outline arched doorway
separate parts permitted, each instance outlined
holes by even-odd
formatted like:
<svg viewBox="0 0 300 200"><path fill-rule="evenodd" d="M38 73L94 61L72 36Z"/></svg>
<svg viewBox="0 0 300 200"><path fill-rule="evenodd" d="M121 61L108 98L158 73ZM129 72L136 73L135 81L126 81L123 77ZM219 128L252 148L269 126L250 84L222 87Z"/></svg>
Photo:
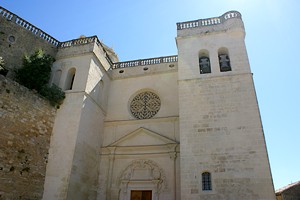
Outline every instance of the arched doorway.
<svg viewBox="0 0 300 200"><path fill-rule="evenodd" d="M161 192L166 186L166 177L164 171L154 162L150 160L138 159L140 160L134 160L122 173L120 177L120 190L121 188L120 196L120 200L158 200Z"/></svg>

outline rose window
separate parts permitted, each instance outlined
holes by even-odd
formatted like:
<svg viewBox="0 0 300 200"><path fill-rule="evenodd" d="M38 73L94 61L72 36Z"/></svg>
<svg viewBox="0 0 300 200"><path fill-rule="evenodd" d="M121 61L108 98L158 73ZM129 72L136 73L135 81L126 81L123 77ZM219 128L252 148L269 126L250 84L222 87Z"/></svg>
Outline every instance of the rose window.
<svg viewBox="0 0 300 200"><path fill-rule="evenodd" d="M144 92L140 93L134 97L130 104L130 110L133 116L137 118L138 119L147 119L151 118L159 111L161 104L160 98L155 93L147 91L148 92Z"/></svg>

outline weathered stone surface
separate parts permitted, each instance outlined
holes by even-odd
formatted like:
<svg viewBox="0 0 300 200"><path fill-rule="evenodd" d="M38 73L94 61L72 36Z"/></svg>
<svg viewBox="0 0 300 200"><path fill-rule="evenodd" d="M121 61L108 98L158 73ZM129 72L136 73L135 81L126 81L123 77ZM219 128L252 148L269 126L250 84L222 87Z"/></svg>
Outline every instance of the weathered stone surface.
<svg viewBox="0 0 300 200"><path fill-rule="evenodd" d="M295 200L299 199L300 195L300 181L294 183L292 183L284 187L277 190L276 191L276 200Z"/></svg>
<svg viewBox="0 0 300 200"><path fill-rule="evenodd" d="M22 65L23 56L32 54L36 51L40 49L44 50L48 54L55 56L57 51L57 47L49 43L45 40L32 33L32 32L17 24L12 20L7 20L6 18L0 17L0 25L1 23L0 30L0 56L2 56L5 62L5 68L10 69L20 68ZM12 72L11 70L7 76L12 76ZM14 37L14 41L10 41L10 37Z"/></svg>
<svg viewBox="0 0 300 200"><path fill-rule="evenodd" d="M0 199L6 200L19 199L28 199L33 200L42 198L46 167L48 156L48 152L53 123L56 111L47 101L31 91L15 82L0 76L0 163Z"/></svg>

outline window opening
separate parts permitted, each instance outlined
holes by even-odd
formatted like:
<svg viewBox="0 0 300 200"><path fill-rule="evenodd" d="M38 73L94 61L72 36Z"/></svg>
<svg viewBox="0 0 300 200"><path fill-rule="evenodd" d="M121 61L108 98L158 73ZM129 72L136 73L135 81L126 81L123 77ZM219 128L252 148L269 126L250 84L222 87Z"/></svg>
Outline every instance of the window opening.
<svg viewBox="0 0 300 200"><path fill-rule="evenodd" d="M222 72L231 71L231 68L229 56L226 54L221 54L219 55L219 59L220 71Z"/></svg>
<svg viewBox="0 0 300 200"><path fill-rule="evenodd" d="M211 178L211 174L209 172L205 172L203 173L202 174L202 190L204 191L208 191L212 190Z"/></svg>
<svg viewBox="0 0 300 200"><path fill-rule="evenodd" d="M68 73L66 81L65 88L67 90L72 90L74 82L76 71L76 70L77 69L73 68L69 70Z"/></svg>
<svg viewBox="0 0 300 200"><path fill-rule="evenodd" d="M73 74L72 77L70 87L69 89L72 90L73 85L75 76L75 74Z"/></svg>
<svg viewBox="0 0 300 200"><path fill-rule="evenodd" d="M211 73L211 70L210 61L208 57L200 57L199 60L200 70L200 74Z"/></svg>

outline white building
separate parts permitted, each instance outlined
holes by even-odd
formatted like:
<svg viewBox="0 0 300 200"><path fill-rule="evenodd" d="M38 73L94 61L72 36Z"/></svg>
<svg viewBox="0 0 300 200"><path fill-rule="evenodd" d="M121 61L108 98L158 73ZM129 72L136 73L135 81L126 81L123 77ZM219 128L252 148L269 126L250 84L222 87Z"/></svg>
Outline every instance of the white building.
<svg viewBox="0 0 300 200"><path fill-rule="evenodd" d="M76 39L59 44L53 69L51 82L66 91L66 98L57 113L52 135L44 189L43 199L48 200L60 199L79 200L89 199L108 200L133 200L137 199L150 200L194 200L198 199L213 200L264 200L275 199L275 196L258 105L244 40L245 32L240 12L230 11L218 17L178 23L176 42L179 55L123 62L119 62L115 53L99 41L96 36Z"/></svg>

